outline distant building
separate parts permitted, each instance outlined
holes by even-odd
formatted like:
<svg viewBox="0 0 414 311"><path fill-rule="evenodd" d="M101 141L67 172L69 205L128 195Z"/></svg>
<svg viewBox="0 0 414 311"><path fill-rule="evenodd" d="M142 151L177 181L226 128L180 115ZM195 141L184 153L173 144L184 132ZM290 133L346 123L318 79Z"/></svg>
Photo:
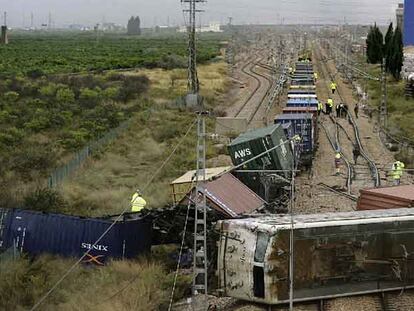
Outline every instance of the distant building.
<svg viewBox="0 0 414 311"><path fill-rule="evenodd" d="M404 46L413 46L414 44L414 1L410 0L405 0L403 11L404 12L403 23L403 34Z"/></svg>
<svg viewBox="0 0 414 311"><path fill-rule="evenodd" d="M101 25L100 29L104 31L121 31L127 29L123 25L110 22L106 22Z"/></svg>
<svg viewBox="0 0 414 311"><path fill-rule="evenodd" d="M217 22L210 22L208 26L204 26L198 27L196 28L196 32L201 32L203 33L208 32L212 32L216 33L223 32L223 31L221 28L221 24ZM178 32L184 33L187 32L187 27L185 26L181 26L178 30Z"/></svg>
<svg viewBox="0 0 414 311"><path fill-rule="evenodd" d="M396 21L397 27L399 27L403 33L404 27L404 4L399 2L398 7L396 10Z"/></svg>
<svg viewBox="0 0 414 311"><path fill-rule="evenodd" d="M79 24L70 24L69 26L68 24L68 29L73 30L84 31L88 31L93 29L92 27Z"/></svg>

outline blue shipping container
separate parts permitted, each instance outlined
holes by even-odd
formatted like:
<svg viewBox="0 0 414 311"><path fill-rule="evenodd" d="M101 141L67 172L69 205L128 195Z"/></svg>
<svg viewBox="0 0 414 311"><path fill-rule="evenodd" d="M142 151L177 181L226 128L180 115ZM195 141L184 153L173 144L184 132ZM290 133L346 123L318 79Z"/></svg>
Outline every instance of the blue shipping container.
<svg viewBox="0 0 414 311"><path fill-rule="evenodd" d="M288 91L288 95L299 94L310 94L314 95L316 94L316 90L314 89L298 89L294 90L290 90Z"/></svg>
<svg viewBox="0 0 414 311"><path fill-rule="evenodd" d="M293 127L293 131L295 135L299 135L301 138L301 153L312 153L314 148L314 129L313 118L312 114L303 113L301 114L281 114L276 116L275 121L276 124L280 124L291 123Z"/></svg>
<svg viewBox="0 0 414 311"><path fill-rule="evenodd" d="M318 105L318 100L316 99L289 99L287 102L286 106L289 107L317 107Z"/></svg>
<svg viewBox="0 0 414 311"><path fill-rule="evenodd" d="M404 34L403 36L404 40L404 46L407 46L414 45L414 0L405 0L404 5Z"/></svg>
<svg viewBox="0 0 414 311"><path fill-rule="evenodd" d="M132 258L151 250L152 222L144 219L137 219L117 222L97 244L93 246L98 239L112 224L112 220L87 218L57 214L46 213L24 210L14 209L7 211L5 225L5 229L3 233L3 248L15 247L21 252L37 255L47 253L69 257L80 257L91 248L90 252L84 259L85 263L103 264L109 258Z"/></svg>
<svg viewBox="0 0 414 311"><path fill-rule="evenodd" d="M295 135L293 127L291 122L287 122L289 123L283 123L282 126L284 132L286 137L289 139L290 139ZM301 152L301 146L298 147L300 148L295 148L295 153L294 155L295 161L296 164L298 159L299 160ZM291 147L291 152L293 152Z"/></svg>

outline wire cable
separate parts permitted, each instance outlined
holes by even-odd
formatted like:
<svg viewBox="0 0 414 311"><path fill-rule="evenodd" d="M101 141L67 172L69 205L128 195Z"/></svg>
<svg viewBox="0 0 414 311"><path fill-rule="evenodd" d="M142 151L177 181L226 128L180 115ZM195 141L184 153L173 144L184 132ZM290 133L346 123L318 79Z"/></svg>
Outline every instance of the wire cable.
<svg viewBox="0 0 414 311"><path fill-rule="evenodd" d="M90 249L87 250L61 277L37 302L29 311L33 311L37 309L56 289L66 278L83 260L91 251L109 232L115 225L119 221L120 221L129 208L127 205L122 212L101 235L95 242ZM195 119L190 125L184 136L183 136L167 158L152 176L144 187L144 191L152 182L160 171L162 170L172 157L184 141L184 140L189 134L192 129L196 123Z"/></svg>
<svg viewBox="0 0 414 311"><path fill-rule="evenodd" d="M188 221L190 208L191 204L191 198L188 203L186 217L184 226L183 230L183 234L179 253L178 260L174 277L173 285L171 294L170 299L169 308L168 306L168 311L171 311L172 308L175 291L178 275L179 270L181 262L184 245ZM192 181L190 189L192 189L193 185ZM195 193L197 196L197 191Z"/></svg>

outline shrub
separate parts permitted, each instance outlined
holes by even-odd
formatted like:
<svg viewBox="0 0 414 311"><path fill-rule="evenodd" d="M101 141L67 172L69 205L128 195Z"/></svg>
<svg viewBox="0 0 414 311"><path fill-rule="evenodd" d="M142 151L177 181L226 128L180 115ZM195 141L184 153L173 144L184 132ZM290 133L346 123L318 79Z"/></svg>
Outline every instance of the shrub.
<svg viewBox="0 0 414 311"><path fill-rule="evenodd" d="M83 128L78 129L80 130L73 130L68 132L63 135L63 139L61 140L61 144L68 150L76 150L83 146L87 143L90 138L90 134L88 130Z"/></svg>
<svg viewBox="0 0 414 311"><path fill-rule="evenodd" d="M101 100L101 95L100 97L102 90L98 87L94 89L85 88L81 89L80 92L79 99L82 105L83 106L89 108L94 108Z"/></svg>
<svg viewBox="0 0 414 311"><path fill-rule="evenodd" d="M20 142L24 137L25 136L24 131L15 127L12 127L7 129L2 132L0 132L0 144L6 145L7 146L14 145Z"/></svg>
<svg viewBox="0 0 414 311"><path fill-rule="evenodd" d="M48 83L48 84L40 88L39 91L40 95L44 97L48 97L53 98L56 96L57 86L56 84L52 83Z"/></svg>
<svg viewBox="0 0 414 311"><path fill-rule="evenodd" d="M35 143L30 143L28 142L14 151L13 156L12 169L18 173L24 178L30 180L31 178L30 172L39 171L42 175L46 175L48 170L56 165L57 160L56 158L56 154L51 146Z"/></svg>
<svg viewBox="0 0 414 311"><path fill-rule="evenodd" d="M34 79L39 78L45 75L43 71L44 70L38 69L32 69L34 70L30 70L27 72L27 76Z"/></svg>
<svg viewBox="0 0 414 311"><path fill-rule="evenodd" d="M38 108L29 122L25 123L25 127L34 131L35 132L39 132L39 131L50 127L51 123L50 117L48 112L44 109Z"/></svg>
<svg viewBox="0 0 414 311"><path fill-rule="evenodd" d="M119 91L119 95L118 99L123 101L126 102L147 91L150 85L150 81L149 81L148 77L147 77L143 75L138 75L140 76L125 76L124 78L124 82L120 92Z"/></svg>
<svg viewBox="0 0 414 311"><path fill-rule="evenodd" d="M73 91L71 89L67 88L59 88L61 89L57 90L56 96L56 100L60 103L63 103L70 104L75 102L75 95Z"/></svg>
<svg viewBox="0 0 414 311"><path fill-rule="evenodd" d="M48 212L56 212L61 211L65 209L66 203L60 193L52 189L46 188L40 188L35 191L24 198L24 208L37 211Z"/></svg>
<svg viewBox="0 0 414 311"><path fill-rule="evenodd" d="M161 60L158 63L158 67L169 70L169 69L182 68L186 68L187 66L187 60L185 57L176 55L177 54L169 54L162 56Z"/></svg>
<svg viewBox="0 0 414 311"><path fill-rule="evenodd" d="M120 88L118 87L108 87L102 92L105 99L114 100L116 100L119 96L120 92Z"/></svg>
<svg viewBox="0 0 414 311"><path fill-rule="evenodd" d="M18 93L14 91L9 91L4 94L4 98L6 102L11 103L16 103L19 98L19 93Z"/></svg>

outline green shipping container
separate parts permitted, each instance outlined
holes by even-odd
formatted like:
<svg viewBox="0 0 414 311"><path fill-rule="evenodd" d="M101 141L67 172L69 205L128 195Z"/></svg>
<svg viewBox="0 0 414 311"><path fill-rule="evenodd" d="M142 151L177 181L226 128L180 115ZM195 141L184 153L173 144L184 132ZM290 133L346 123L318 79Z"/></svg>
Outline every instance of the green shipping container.
<svg viewBox="0 0 414 311"><path fill-rule="evenodd" d="M231 142L228 148L233 164L238 165L278 145L287 140L281 124L276 124L268 127L252 130L244 133ZM240 169L251 170L284 170L285 172L277 174L289 179L291 175L292 163L293 159L291 149L289 142L286 142L279 147L265 155L253 161L248 163Z"/></svg>

